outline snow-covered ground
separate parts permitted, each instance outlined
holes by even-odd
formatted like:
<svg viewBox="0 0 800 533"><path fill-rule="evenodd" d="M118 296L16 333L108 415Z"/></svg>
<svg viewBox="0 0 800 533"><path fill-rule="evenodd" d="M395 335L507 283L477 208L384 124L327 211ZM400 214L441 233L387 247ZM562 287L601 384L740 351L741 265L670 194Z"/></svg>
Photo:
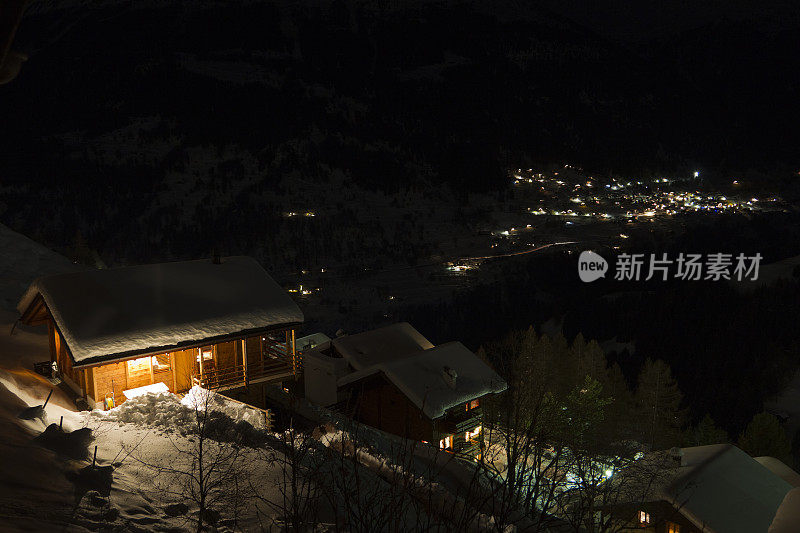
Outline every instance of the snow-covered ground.
<svg viewBox="0 0 800 533"><path fill-rule="evenodd" d="M741 282L731 283L733 287L741 292L752 292L762 287L773 286L782 281L787 282L797 278L798 272L800 272L800 256L793 256L773 263L761 265L757 280L745 280Z"/></svg>
<svg viewBox="0 0 800 533"><path fill-rule="evenodd" d="M361 426L370 437L354 445L334 423L296 434L270 432L262 411L196 387L182 397L166 393L140 395L109 411L78 411L69 394L32 370L34 363L49 359L49 346L46 327L13 326L19 315L11 310L29 283L40 275L77 269L67 259L0 225L0 244L4 251L0 265L0 419L0 507L4 531L181 531L194 528L199 506L191 495L201 448L205 465L213 464L218 472L207 479L230 477L209 491L208 506L217 512L215 531L281 530L285 521L287 475L300 448L308 451L302 469L315 468L302 482L314 486L322 474L336 490L315 502L313 521L326 524L358 516L359 521L411 529L424 520L443 520L442 510L467 507L455 494L469 476L463 464L438 465L443 455L431 447L430 458L412 457L412 464L429 463L423 470L437 473L435 482L396 465L395 451L403 447L404 440ZM472 532L489 528L493 518L477 513L465 527ZM198 413L208 413L203 431L199 430ZM381 505L396 505L398 498L405 503L389 512ZM230 497L234 486L243 492L240 498Z"/></svg>
<svg viewBox="0 0 800 533"><path fill-rule="evenodd" d="M207 439L204 443L207 454L227 453L234 448L229 441L240 437L243 425L274 440L275 436L266 433L261 413L214 394L206 402L201 390L193 390L182 399L170 394L139 396L110 411L77 412L70 398L47 380L26 369L26 363L38 359L47 352L46 338L35 340L38 335L29 331L17 331L11 338L5 333L0 340L0 354L16 353L9 363L4 356L0 376L0 458L0 510L12 529L46 531L68 525L67 529L76 531L106 529L128 531L141 527L157 531L188 528L196 507L182 492L187 477L168 469L192 471L188 462L196 453L198 437L194 432L196 404L218 412L213 430L222 443ZM247 469L249 479L258 481L262 498L279 499L278 478L281 473L279 451L271 449L268 457L260 448L236 446L235 454L226 457ZM88 428L93 439L84 449L85 457L77 460L66 438L57 441L36 443L49 424L62 425L65 434ZM109 494L74 481L81 469L90 464L95 444L97 448L97 466L113 468ZM256 528L260 519L270 522L272 517L264 515L264 503L254 499L240 510L240 524L246 529ZM41 419L25 420L18 418L27 408L43 404L51 389L53 393ZM219 530L234 529L231 524Z"/></svg>
<svg viewBox="0 0 800 533"><path fill-rule="evenodd" d="M84 268L72 263L64 257L21 234L13 231L0 223L0 308L9 311L15 311L17 302L22 296L30 283L37 277L45 275L78 271Z"/></svg>
<svg viewBox="0 0 800 533"><path fill-rule="evenodd" d="M161 398L150 395L135 399L110 412L77 412L73 401L65 392L31 370L34 362L49 359L49 349L46 328L12 327L18 316L13 307L32 279L45 274L73 271L77 268L64 257L0 225L0 358L0 490L0 513L3 517L3 530L37 531L140 530L159 531L185 529L194 508L169 507L186 501L165 490L153 468L175 465L180 458L180 450L191 449L194 437L189 427L194 403L200 402L223 414L220 419L228 420L230 428L243 421L262 430L264 423L259 411L249 410L213 394L206 403L200 391L194 390L181 401L177 397ZM274 497L267 488L274 486L274 462L256 461L257 449L243 447L241 461L261 480L267 496ZM85 479L83 471L91 462L95 444L97 448L98 479ZM40 417L19 418L34 407L43 404L53 392ZM100 478L112 468L111 483L107 488ZM54 427L44 434L49 424L61 425L63 432ZM207 448L212 449L216 446L212 441ZM181 480L172 475L174 484Z"/></svg>
<svg viewBox="0 0 800 533"><path fill-rule="evenodd" d="M110 411L75 412L68 397L46 380L29 371L0 369L0 423L5 439L0 444L0 457L4 457L0 471L0 508L14 530L44 531L63 527L68 531L101 530L126 531L137 530L170 531L192 529L198 506L186 491L198 454L200 438L196 431L195 406L216 411L209 419L203 446L206 462L235 477L246 493L234 502L229 499L230 481L212 494L211 507L221 512L216 531L281 530L283 497L282 488L290 459L283 445L291 441L282 433L271 433L264 429L262 420L245 406L212 393L206 402L205 391L194 389L182 399L170 394L148 394L137 397ZM359 502L344 505L365 506L387 486L398 485L394 495L420 491L416 504L405 507L405 524L412 528L426 512L421 491L430 486L424 478L404 477L402 470L379 453L360 445L354 450L338 429L331 428L298 434L294 446L304 447L310 438L314 465L327 464L329 469L359 465L357 475L369 489L358 494ZM433 496L440 505L464 505L443 485L435 484ZM55 392L44 410L43 419L21 420L18 415L43 402L51 389ZM329 501L324 497L313 520L330 524L334 520ZM110 476L107 484L94 478L80 482L86 470L104 471ZM492 522L490 517L478 514L473 530L478 531ZM69 437L90 433L91 437L76 448ZM57 436L45 442L42 436L46 429ZM97 470L89 467L95 445ZM54 427L47 429L49 424L62 425L63 434ZM349 513L340 508L339 517ZM340 480L353 475L344 472Z"/></svg>

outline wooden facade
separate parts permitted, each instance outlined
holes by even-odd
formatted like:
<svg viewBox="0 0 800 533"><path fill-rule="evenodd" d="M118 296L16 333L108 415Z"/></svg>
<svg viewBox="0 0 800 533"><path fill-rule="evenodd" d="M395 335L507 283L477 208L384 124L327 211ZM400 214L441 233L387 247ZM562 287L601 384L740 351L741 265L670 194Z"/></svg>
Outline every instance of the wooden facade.
<svg viewBox="0 0 800 533"><path fill-rule="evenodd" d="M300 373L300 362L295 350L295 328L304 322L302 311L255 259L243 255L211 260L184 261L75 272L42 277L32 282L18 304L21 314L19 322L26 325L47 325L49 332L50 354L60 377L92 406L119 405L126 398L150 391L169 390L178 394L196 385L218 390L246 387L250 384L294 379Z"/></svg>
<svg viewBox="0 0 800 533"><path fill-rule="evenodd" d="M347 393L349 399L346 402L355 419L381 430L406 438L425 442L449 452L474 457L480 453L482 437L480 399L475 399L456 406L447 411L445 415L435 420L430 419L393 384L379 373L349 386Z"/></svg>
<svg viewBox="0 0 800 533"><path fill-rule="evenodd" d="M255 384L295 379L302 367L294 345L294 329L284 329L166 352L142 354L116 360L88 365L75 365L67 345L52 318L48 316L45 320L49 330L50 360L56 363L61 378L80 396L86 399L91 408L109 408L125 402L125 391L162 382L171 393L183 393L195 385L214 390L227 390Z"/></svg>
<svg viewBox="0 0 800 533"><path fill-rule="evenodd" d="M612 512L616 519L624 521L625 525L618 531L622 533L700 533L699 529L677 509L670 502L660 501L621 505L616 506Z"/></svg>

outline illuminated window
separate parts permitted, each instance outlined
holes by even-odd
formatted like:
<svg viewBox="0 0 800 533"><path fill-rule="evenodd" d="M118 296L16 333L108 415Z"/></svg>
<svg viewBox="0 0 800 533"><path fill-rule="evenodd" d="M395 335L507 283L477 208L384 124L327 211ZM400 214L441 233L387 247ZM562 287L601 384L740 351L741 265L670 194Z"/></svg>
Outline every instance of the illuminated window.
<svg viewBox="0 0 800 533"><path fill-rule="evenodd" d="M667 522L667 533L680 533L680 525L672 522Z"/></svg>
<svg viewBox="0 0 800 533"><path fill-rule="evenodd" d="M440 449L446 449L444 450L452 449L453 441L453 437L452 435L444 438L445 439L440 440Z"/></svg>
<svg viewBox="0 0 800 533"><path fill-rule="evenodd" d="M153 370L156 372L162 371L166 371L170 370L170 354L166 353L152 356L152 360Z"/></svg>
<svg viewBox="0 0 800 533"><path fill-rule="evenodd" d="M200 359L200 353L202 353L203 361L208 361L213 359L213 352L211 348L203 348L198 350L197 360L199 363Z"/></svg>
<svg viewBox="0 0 800 533"><path fill-rule="evenodd" d="M128 371L133 373L138 372L147 371L149 372L151 361L151 357L145 357L127 361Z"/></svg>
<svg viewBox="0 0 800 533"><path fill-rule="evenodd" d="M466 403L465 406L465 410L468 411L475 409L479 407L479 400L477 399Z"/></svg>
<svg viewBox="0 0 800 533"><path fill-rule="evenodd" d="M470 441L475 439L478 438L481 432L482 428L481 426L477 426L476 428L471 431L467 431L465 434L465 439L466 441Z"/></svg>
<svg viewBox="0 0 800 533"><path fill-rule="evenodd" d="M648 512L643 511L639 511L638 514L638 522L640 526L646 526L650 524L650 516Z"/></svg>

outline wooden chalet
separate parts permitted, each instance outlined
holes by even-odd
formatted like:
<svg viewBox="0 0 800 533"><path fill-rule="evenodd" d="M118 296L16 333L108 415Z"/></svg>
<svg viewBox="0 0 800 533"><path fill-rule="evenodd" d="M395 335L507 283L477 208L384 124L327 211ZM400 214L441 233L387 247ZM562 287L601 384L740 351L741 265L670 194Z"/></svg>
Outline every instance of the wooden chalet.
<svg viewBox="0 0 800 533"><path fill-rule="evenodd" d="M775 458L753 458L736 446L729 444L717 444L653 452L630 467L635 472L629 473L624 471L610 481L621 484L616 502L611 506L604 502L598 502L598 509L603 515L611 514L621 525L617 530L622 532L675 533L745 533L768 530L782 501L794 485L782 477L788 471L791 481L798 482L797 474ZM768 459L772 462L766 467L759 459ZM778 463L782 468L777 472L771 467Z"/></svg>
<svg viewBox="0 0 800 533"><path fill-rule="evenodd" d="M295 379L301 370L295 347L295 330L303 321L303 314L294 302L254 259L247 257L229 257L224 259L165 263L46 276L33 282L18 305L22 323L30 325L46 324L49 330L50 356L61 378L93 407L112 407L146 390L186 391L195 385L218 390L238 388L253 384Z"/></svg>
<svg viewBox="0 0 800 533"><path fill-rule="evenodd" d="M336 338L304 354L306 397L313 402L341 409L361 422L402 437L426 442L450 452L474 456L480 451L482 437L481 401L486 395L503 391L507 386L502 378L458 341L435 346L408 323L399 323L363 333Z"/></svg>

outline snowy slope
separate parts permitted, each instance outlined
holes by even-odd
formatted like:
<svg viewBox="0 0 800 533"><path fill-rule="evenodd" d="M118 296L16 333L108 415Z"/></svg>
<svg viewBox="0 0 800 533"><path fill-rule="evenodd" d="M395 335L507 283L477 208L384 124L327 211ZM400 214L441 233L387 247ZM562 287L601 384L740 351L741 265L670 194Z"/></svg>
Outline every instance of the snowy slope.
<svg viewBox="0 0 800 533"><path fill-rule="evenodd" d="M110 412L76 412L71 397L31 370L33 362L47 358L49 348L45 328L18 326L13 335L8 335L17 313L0 310L0 511L3 531L182 531L191 529L198 507L180 493L184 478L163 474L171 468L189 468L192 454L181 453L197 447L197 437L192 431L193 407L204 397L195 389L181 401L173 395L162 396L148 395L133 398ZM215 440L204 442L205 453L212 456L225 449L225 439L239 439L243 434L256 438L237 447L236 461L244 470L241 483L258 491L259 498L249 498L237 509L216 505L223 515L215 531L280 530L281 483L287 479L284 472L286 434L270 434L263 429L262 413L214 394L209 400L209 410L220 412L215 415ZM26 238L4 229L6 256L2 297L13 303L27 283L53 268L72 268L69 262ZM357 506L371 506L369 498L397 482L395 467L379 456L359 453L361 468L357 475L366 485ZM347 453L329 439L318 444L316 453L333 470L340 464L330 453ZM331 525L335 517L328 501L321 501L315 519ZM40 418L22 419L19 415L43 404L49 393L53 393ZM417 524L419 510L413 507L401 512L405 525ZM106 482L84 483L86 472L108 474ZM444 485L436 491L437 502L454 502ZM73 436L89 437L77 448L67 445ZM96 445L97 468L92 467L91 453ZM336 515L348 514L340 508Z"/></svg>
<svg viewBox="0 0 800 533"><path fill-rule="evenodd" d="M45 531L66 521L69 516L72 502L72 491L64 475L66 467L54 460L53 454L43 449L29 445L35 431L41 429L42 424L19 420L16 415L29 405L6 387L7 381L3 379L0 383L0 449L0 480L0 511L4 518L4 529Z"/></svg>
<svg viewBox="0 0 800 533"><path fill-rule="evenodd" d="M797 279L798 266L800 268L800 256L794 256L769 264L761 265L757 280L744 280L740 282L731 282L734 288L742 292L750 292L756 290L761 287L773 286L782 281L788 282Z"/></svg>
<svg viewBox="0 0 800 533"><path fill-rule="evenodd" d="M33 280L44 275L73 272L84 269L72 263L64 257L21 234L13 231L0 223L0 308L10 311L15 311L17 303Z"/></svg>
<svg viewBox="0 0 800 533"><path fill-rule="evenodd" d="M193 410L171 395L165 399L148 395L136 398L109 412L74 412L70 399L44 379L28 371L0 369L0 458L0 510L4 518L3 531L95 531L99 530L130 531L142 528L148 531L187 530L196 507L180 494L181 477L158 476L155 470L179 465L188 458L179 450L191 450L196 442L191 430ZM49 423L59 424L62 416L65 431L90 429L93 440L83 460L66 457L64 448L35 444ZM262 494L271 499L280 497L275 488L279 472L274 461L264 461L264 451L243 447L237 459L263 487ZM93 489L87 490L74 481L76 475L91 462L92 445L97 445L97 465L112 468L112 479L108 495ZM52 389L55 393L46 406L44 420L22 420L17 416L30 406L40 405ZM256 501L241 511L246 530L256 528ZM222 446L213 441L206 441L207 454L213 453ZM236 415L235 407L219 406L216 399L213 404L225 413ZM186 510L172 511L175 504L187 504ZM239 420L249 419L247 413L239 413ZM232 419L229 428L237 427ZM231 531L226 526L218 531ZM271 520L262 514L262 519Z"/></svg>

